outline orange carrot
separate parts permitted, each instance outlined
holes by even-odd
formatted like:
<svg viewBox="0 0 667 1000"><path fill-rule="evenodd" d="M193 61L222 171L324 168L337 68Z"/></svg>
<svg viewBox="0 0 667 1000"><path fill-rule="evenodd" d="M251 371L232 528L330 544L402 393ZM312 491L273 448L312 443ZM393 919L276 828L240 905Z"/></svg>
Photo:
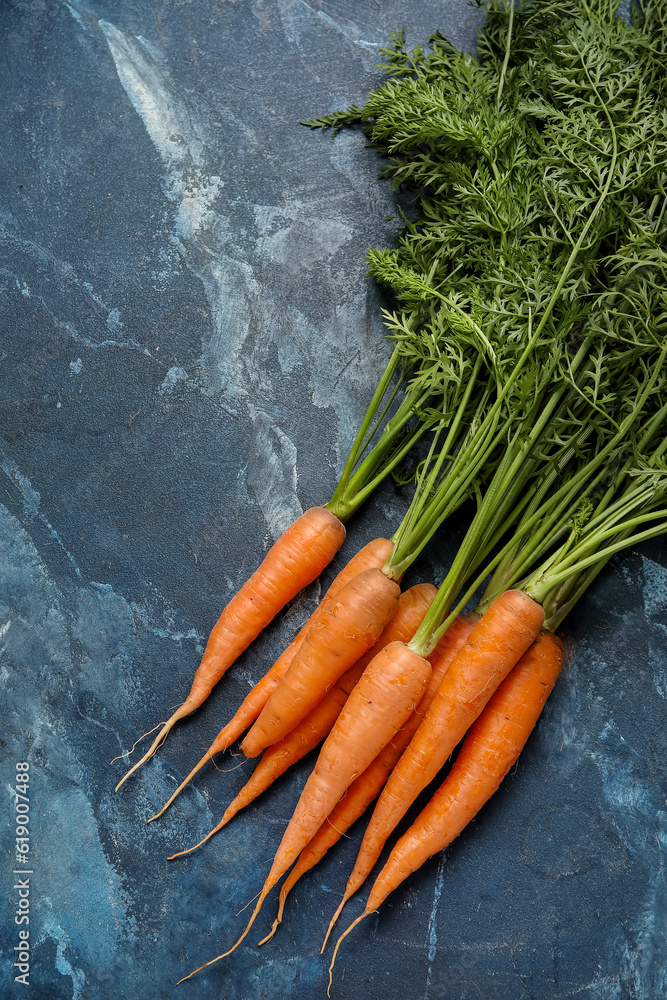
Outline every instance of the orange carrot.
<svg viewBox="0 0 667 1000"><path fill-rule="evenodd" d="M372 660L354 689L322 749L283 837L246 929L233 947L228 951L205 964L202 969L232 952L247 935L268 893L287 870L357 775L363 771L407 720L421 696L431 671L430 663L401 643L391 643Z"/></svg>
<svg viewBox="0 0 667 1000"><path fill-rule="evenodd" d="M410 718L369 766L352 784L309 843L302 851L296 864L281 889L278 915L268 936L258 943L264 944L273 936L282 919L287 896L298 880L321 860L328 851L364 812L381 790L421 721L447 669L479 619L479 615L472 613L457 617L428 658L432 665L432 673L419 704Z"/></svg>
<svg viewBox="0 0 667 1000"><path fill-rule="evenodd" d="M325 612L321 623L309 631L280 684L275 689L240 747L247 756L254 756L289 733L323 698L327 691L357 659L373 646L394 613L400 592L399 586L379 569L373 568L360 573L341 590L332 608Z"/></svg>
<svg viewBox="0 0 667 1000"><path fill-rule="evenodd" d="M270 549L260 566L227 605L212 631L186 700L163 726L147 752L125 775L117 785L117 790L133 772L152 756L177 721L188 715L201 705L228 668L291 599L318 576L331 560L344 541L346 532L342 522L324 507L313 507L300 516L280 537Z"/></svg>
<svg viewBox="0 0 667 1000"><path fill-rule="evenodd" d="M397 843L372 888L364 911L338 940L330 968L330 977L340 942L362 919L378 908L388 895L429 858L449 845L492 796L518 758L562 669L563 651L560 639L543 631L501 684L479 717L470 729L449 774L410 828Z"/></svg>
<svg viewBox="0 0 667 1000"><path fill-rule="evenodd" d="M252 802L295 763L318 745L333 726L347 700L349 692L345 690L345 682L349 675L356 674L356 681L362 675L354 665L333 687L322 702L296 727L282 740L267 749L249 779L227 808L219 822L197 843L191 847L169 856L168 861L190 853L206 842L225 826L240 811Z"/></svg>
<svg viewBox="0 0 667 1000"><path fill-rule="evenodd" d="M334 579L323 599L288 647L246 697L233 717L219 733L205 754L173 793L159 812L147 821L151 822L160 817L201 768L216 754L227 749L255 720L287 670L310 627L320 622L325 611L331 607L336 596L349 581L368 568L381 568L392 549L392 543L386 538L377 538L368 543L352 557Z"/></svg>
<svg viewBox="0 0 667 1000"><path fill-rule="evenodd" d="M390 540L380 537L369 542L351 558L332 582L326 594L318 606L296 636L270 669L248 695L233 718L215 739L219 750L226 749L253 723L260 713L269 697L281 681L310 628L321 623L325 611L330 610L342 588L358 575L368 569L382 567L391 552L393 546Z"/></svg>
<svg viewBox="0 0 667 1000"><path fill-rule="evenodd" d="M521 591L509 590L500 595L483 615L450 666L422 722L382 791L366 832L354 867L341 902L329 925L328 936L344 905L363 883L378 859L386 840L420 793L434 778L501 682L536 638L544 622L543 608Z"/></svg>
<svg viewBox="0 0 667 1000"><path fill-rule="evenodd" d="M247 783L227 808L220 821L200 842L187 850L172 855L169 860L196 849L221 829L242 809L253 801L294 764L319 744L330 732L350 693L361 677L367 665L381 649L393 641L407 641L414 635L436 593L436 588L431 584L417 584L400 595L394 615L373 648L342 676L316 708L282 740L268 748Z"/></svg>

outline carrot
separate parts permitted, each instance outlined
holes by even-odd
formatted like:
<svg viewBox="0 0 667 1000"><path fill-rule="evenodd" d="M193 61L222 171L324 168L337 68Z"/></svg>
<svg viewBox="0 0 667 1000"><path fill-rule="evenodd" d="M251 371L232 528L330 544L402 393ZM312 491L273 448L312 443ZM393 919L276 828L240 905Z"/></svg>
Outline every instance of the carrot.
<svg viewBox="0 0 667 1000"><path fill-rule="evenodd" d="M344 683L349 675L355 674L357 681L361 674L354 665L333 687L322 702L296 727L283 739L266 750L249 779L227 808L219 822L196 845L169 856L168 861L190 853L205 843L220 830L240 811L252 802L295 763L317 746L331 729L345 704L349 694Z"/></svg>
<svg viewBox="0 0 667 1000"><path fill-rule="evenodd" d="M302 851L297 862L280 891L278 915L268 936L258 943L264 944L274 935L282 919L287 896L298 880L319 862L329 850L363 813L381 790L421 721L447 669L479 619L479 615L472 613L457 617L428 658L432 666L432 673L420 702L410 718L369 766L352 784L306 847Z"/></svg>
<svg viewBox="0 0 667 1000"><path fill-rule="evenodd" d="M315 709L284 738L267 749L249 780L226 810L220 822L197 844L185 851L172 855L169 860L190 852L200 846L223 827L243 808L252 802L291 766L317 746L329 733L354 686L359 680L368 664L380 650L393 641L407 641L415 632L436 592L436 588L430 584L418 584L401 594L394 615L374 647L357 661L339 680Z"/></svg>
<svg viewBox="0 0 667 1000"><path fill-rule="evenodd" d="M373 648L342 676L316 708L282 740L268 748L246 784L228 807L219 823L197 844L185 851L172 855L169 860L196 849L222 828L242 809L253 801L294 764L312 750L329 734L349 695L367 666L377 653L392 641L407 641L413 636L437 590L432 584L417 584L400 595L394 615Z"/></svg>
<svg viewBox="0 0 667 1000"><path fill-rule="evenodd" d="M421 696L431 671L431 664L402 643L394 642L374 657L350 695L344 708L323 746L314 769L307 782L280 844L271 868L245 930L234 946L200 968L207 966L231 953L247 935L268 893L292 864L357 775L365 769L407 720Z"/></svg>
<svg viewBox="0 0 667 1000"><path fill-rule="evenodd" d="M322 699L328 690L356 660L374 645L393 614L400 594L400 587L379 569L373 568L360 573L341 590L333 607L324 614L321 623L310 629L280 684L276 688L241 745L242 751L249 757L255 756L267 747L281 739L303 719Z"/></svg>
<svg viewBox="0 0 667 1000"><path fill-rule="evenodd" d="M227 605L213 628L187 698L163 726L147 752L124 776L116 787L116 791L138 767L151 758L176 722L190 714L204 702L224 673L285 605L322 572L342 545L346 533L343 523L326 508L316 506L303 513L275 542L258 568Z"/></svg>
<svg viewBox="0 0 667 1000"><path fill-rule="evenodd" d="M348 881L343 898L329 925L328 935L347 901L361 886L379 858L386 840L420 793L436 775L498 686L539 634L545 617L542 607L521 591L509 590L498 597L480 619L449 668L422 722L382 791L366 832L352 873Z"/></svg>
<svg viewBox="0 0 667 1000"><path fill-rule="evenodd" d="M151 822L160 817L201 768L216 754L227 749L255 720L287 670L310 627L320 622L324 611L331 607L336 596L348 582L365 569L382 566L391 551L392 543L386 538L378 538L369 542L353 556L335 577L321 602L290 644L258 683L250 691L233 717L219 733L204 755L174 792L159 812L147 821Z"/></svg>
<svg viewBox="0 0 667 1000"><path fill-rule="evenodd" d="M516 761L536 723L562 669L564 647L556 636L543 631L501 684L466 736L455 762L445 780L408 830L397 843L372 888L364 911L338 939L329 971L331 975L339 946L344 937L363 919L378 908L391 892L430 857L450 844L491 797Z"/></svg>

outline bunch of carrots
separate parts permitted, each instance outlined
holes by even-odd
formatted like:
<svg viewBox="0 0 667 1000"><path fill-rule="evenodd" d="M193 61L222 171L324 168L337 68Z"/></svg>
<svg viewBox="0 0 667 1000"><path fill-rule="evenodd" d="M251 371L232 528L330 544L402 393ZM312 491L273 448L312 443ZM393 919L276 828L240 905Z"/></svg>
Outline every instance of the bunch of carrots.
<svg viewBox="0 0 667 1000"><path fill-rule="evenodd" d="M475 58L434 35L429 52L406 50L401 32L385 52L388 79L364 105L306 123L325 128L360 126L387 160L384 175L415 192L414 209L396 248L368 252L371 271L395 297L396 309L384 316L395 346L330 502L306 512L282 535L215 624L189 694L126 778L153 755L175 724L202 704L224 673L277 613L332 560L345 538L344 524L387 476L399 474L410 454L415 464L413 497L393 537L370 542L343 567L309 621L250 693L156 817L160 816L206 763L241 737L246 757L262 756L253 774L202 844L305 754L323 743L244 932L229 950L205 963L202 969L231 953L247 935L268 894L288 872L269 939L277 932L289 892L377 798L377 802L340 904L333 915L324 944L345 904L368 878L393 832L460 743L457 759L429 802L395 846L371 889L363 912L338 939L331 966L343 938L429 857L448 846L491 797L523 748L563 667L563 648L555 630L615 552L667 530L667 255L665 1L641 5L631 26L618 18L611 0L530 0L520 5L491 0ZM464 539L440 587L424 582L401 592L402 577L447 518L461 509L473 509ZM464 609L483 585L473 613Z"/></svg>

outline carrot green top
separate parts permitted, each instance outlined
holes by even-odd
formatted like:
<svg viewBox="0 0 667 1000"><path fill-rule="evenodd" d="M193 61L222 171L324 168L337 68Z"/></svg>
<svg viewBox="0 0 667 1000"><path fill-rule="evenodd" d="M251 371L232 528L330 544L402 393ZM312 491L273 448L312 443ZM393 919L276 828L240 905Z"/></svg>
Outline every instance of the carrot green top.
<svg viewBox="0 0 667 1000"><path fill-rule="evenodd" d="M616 16L616 3L536 0L518 6L492 0L475 56L458 51L438 34L431 39L431 51L407 52L400 32L385 53L388 78L364 104L307 124L334 128L359 124L386 159L383 175L415 193L413 211L403 216L404 228L397 249L369 251L370 272L393 292L399 309L384 316L399 353L416 372L438 372L432 383L439 413L411 507L394 537L395 547L386 571L399 578L445 517L471 496L477 499L477 515L414 644L421 653L437 642L458 592L498 549L511 523L545 524L541 552L555 541L564 512L596 490L613 468L635 469L626 454L638 445L637 428L661 393L664 370L665 192L664 164L667 151L665 2L647 6L632 26ZM525 583L546 600L546 581ZM568 556L570 568L593 556L589 544L588 555Z"/></svg>

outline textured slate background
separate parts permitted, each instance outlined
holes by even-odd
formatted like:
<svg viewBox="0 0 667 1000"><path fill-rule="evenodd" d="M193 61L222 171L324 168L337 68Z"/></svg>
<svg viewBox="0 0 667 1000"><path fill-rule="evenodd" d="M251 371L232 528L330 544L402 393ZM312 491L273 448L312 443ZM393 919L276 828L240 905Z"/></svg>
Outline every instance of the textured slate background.
<svg viewBox="0 0 667 1000"><path fill-rule="evenodd" d="M230 756L207 770L160 823L145 823L202 753L223 722L314 605L320 585L311 586L232 669L203 710L178 728L154 761L115 795L124 762L108 763L185 696L209 629L229 596L255 567L273 538L301 509L328 498L384 356L377 291L365 277L364 248L392 238L392 195L376 181L377 161L358 134L311 134L296 121L361 100L379 78L374 63L390 29L404 22L410 42L424 41L437 25L459 44L472 47L479 13L460 2L248 0L238 2L16 0L0 10L2 119L0 324L0 668L2 683L2 995L46 998L169 997L179 977L233 943L244 923L238 912L258 891L307 770L287 777L205 848L178 863L165 858L205 834L249 771ZM654 999L667 991L665 778L667 670L667 548L656 543L614 561L562 629L568 644L568 667L516 769L480 817L442 859L434 859L351 937L341 952L332 996L419 1000ZM236 955L178 988L180 997L237 999L324 996L327 963L318 956L323 930L344 886L361 834L359 830L293 893L281 931L265 949L254 946L274 917L272 903ZM15 761L26 759L32 766L31 986L13 983L13 778ZM342 556L397 523L406 499L389 486L353 524ZM460 531L455 525L410 577L439 579Z"/></svg>

